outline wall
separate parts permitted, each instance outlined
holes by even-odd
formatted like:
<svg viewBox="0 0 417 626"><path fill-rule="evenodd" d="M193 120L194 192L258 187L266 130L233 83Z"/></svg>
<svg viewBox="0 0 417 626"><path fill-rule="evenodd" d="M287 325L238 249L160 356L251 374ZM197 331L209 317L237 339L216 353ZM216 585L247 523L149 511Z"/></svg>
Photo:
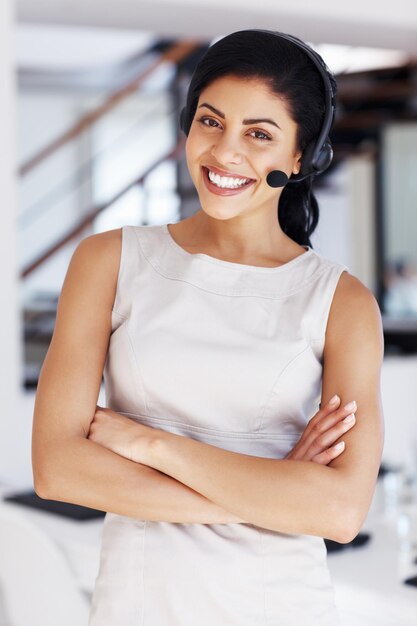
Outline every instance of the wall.
<svg viewBox="0 0 417 626"><path fill-rule="evenodd" d="M27 432L28 421L22 418L20 411L21 349L20 335L21 329L18 298L16 228L17 199L16 184L16 125L15 115L16 107L16 86L14 80L13 53L13 16L11 0L3 0L0 4L0 130L2 155L0 173L1 204L0 257L1 310L0 341L0 482L5 475L14 475L26 467L28 462L24 455L19 455L21 437L27 440Z"/></svg>
<svg viewBox="0 0 417 626"><path fill-rule="evenodd" d="M370 289L375 293L375 244L374 221L374 174L375 166L371 157L366 154L351 157L342 162L331 176L327 187L316 191L316 195L319 205L320 215L318 225L311 238L313 246L321 255L346 265L351 273L357 277Z"/></svg>
<svg viewBox="0 0 417 626"><path fill-rule="evenodd" d="M385 441L383 458L388 463L394 465L404 465L414 469L417 473L417 355L403 356L394 356L390 355L384 359L381 378L382 399L385 421Z"/></svg>
<svg viewBox="0 0 417 626"><path fill-rule="evenodd" d="M19 265L24 266L34 259L51 242L51 234L62 232L72 223L76 214L80 214L79 199L79 188L76 173L83 159L80 141L71 141L19 179ZM76 121L79 115L79 108L76 96L51 91L19 90L18 96L17 125L18 136L17 155L19 165L26 162L63 133Z"/></svg>

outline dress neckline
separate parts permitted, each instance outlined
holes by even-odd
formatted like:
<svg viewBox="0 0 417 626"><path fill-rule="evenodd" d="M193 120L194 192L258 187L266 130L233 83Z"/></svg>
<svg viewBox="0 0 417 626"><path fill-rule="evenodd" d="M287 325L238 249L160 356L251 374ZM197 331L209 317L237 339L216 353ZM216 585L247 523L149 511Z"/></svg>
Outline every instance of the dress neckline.
<svg viewBox="0 0 417 626"><path fill-rule="evenodd" d="M202 253L193 253L189 252L180 246L173 238L168 228L169 224L161 224L161 231L165 236L172 249L184 257L188 257L190 259L195 258L231 269L237 269L265 273L276 273L281 272L296 265L305 259L310 258L314 251L309 245L303 245L306 251L286 263L279 265L281 266L267 267L257 266L232 262L221 259Z"/></svg>

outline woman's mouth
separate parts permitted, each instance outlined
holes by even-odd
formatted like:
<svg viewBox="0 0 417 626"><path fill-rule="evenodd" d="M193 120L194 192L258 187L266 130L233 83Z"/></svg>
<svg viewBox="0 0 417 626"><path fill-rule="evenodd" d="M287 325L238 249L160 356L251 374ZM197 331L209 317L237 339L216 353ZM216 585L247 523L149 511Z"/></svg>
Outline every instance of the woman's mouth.
<svg viewBox="0 0 417 626"><path fill-rule="evenodd" d="M226 177L220 176L205 166L202 166L204 182L208 190L217 195L226 196L240 194L253 185L256 181L252 179L245 179L233 177Z"/></svg>

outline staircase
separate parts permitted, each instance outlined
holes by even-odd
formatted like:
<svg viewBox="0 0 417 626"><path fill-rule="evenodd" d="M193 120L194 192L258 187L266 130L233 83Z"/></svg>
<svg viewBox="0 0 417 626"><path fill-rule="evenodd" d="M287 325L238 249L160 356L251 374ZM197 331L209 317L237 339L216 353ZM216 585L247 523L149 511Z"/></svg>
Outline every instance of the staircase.
<svg viewBox="0 0 417 626"><path fill-rule="evenodd" d="M36 389L40 370L53 333L59 293L71 255L79 241L90 234L129 223L148 224L164 220L165 215L174 221L183 217L184 204L180 202L182 194L194 202L192 180L185 177L184 142L178 123L178 110L193 67L208 46L196 41L159 41L135 60L136 73L130 68L129 82L121 86L79 119L73 125L27 159L19 168L21 205L19 219L19 246L22 258L20 275L21 279L24 329L24 385L26 389ZM76 170L69 170L68 164L76 163ZM77 78L71 76L72 86ZM156 206L166 209L157 211Z"/></svg>

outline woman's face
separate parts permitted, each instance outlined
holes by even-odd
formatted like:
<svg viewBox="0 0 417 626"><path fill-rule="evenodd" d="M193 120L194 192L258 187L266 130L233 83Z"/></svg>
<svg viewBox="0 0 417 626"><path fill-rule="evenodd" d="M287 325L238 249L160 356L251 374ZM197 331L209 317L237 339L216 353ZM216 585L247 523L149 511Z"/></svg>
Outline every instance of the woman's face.
<svg viewBox="0 0 417 626"><path fill-rule="evenodd" d="M198 193L202 209L213 217L226 219L262 208L276 212L282 188L271 188L266 181L266 176L271 170L278 169L289 175L299 172L301 165L301 152L296 150L296 137L297 125L290 116L283 100L271 91L266 83L258 79L247 79L231 76L227 76L215 80L201 92L194 117L186 143L186 158L189 171ZM209 170L218 176L210 181Z"/></svg>

